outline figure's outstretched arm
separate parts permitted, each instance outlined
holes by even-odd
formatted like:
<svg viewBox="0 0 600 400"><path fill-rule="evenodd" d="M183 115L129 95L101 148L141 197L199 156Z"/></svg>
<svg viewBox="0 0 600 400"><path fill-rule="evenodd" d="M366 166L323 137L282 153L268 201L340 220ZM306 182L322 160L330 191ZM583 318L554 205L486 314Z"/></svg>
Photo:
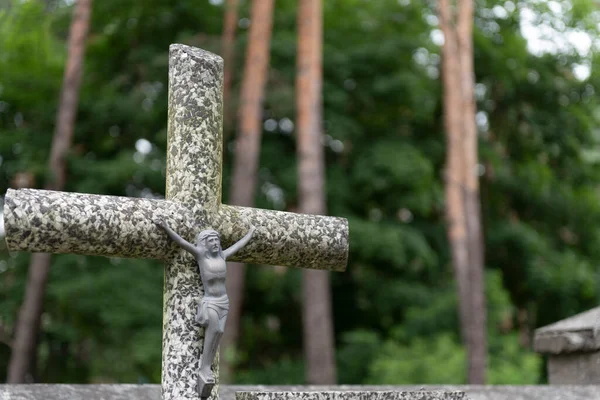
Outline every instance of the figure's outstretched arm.
<svg viewBox="0 0 600 400"><path fill-rule="evenodd" d="M244 237L227 249L223 251L224 258L226 259L231 256L238 252L241 249L249 242L253 235L256 229L253 225L248 232Z"/></svg>
<svg viewBox="0 0 600 400"><path fill-rule="evenodd" d="M189 252L196 257L198 251L196 247L181 237L175 232L171 229L165 221L161 220L155 220L155 224L162 228L173 241L185 250Z"/></svg>

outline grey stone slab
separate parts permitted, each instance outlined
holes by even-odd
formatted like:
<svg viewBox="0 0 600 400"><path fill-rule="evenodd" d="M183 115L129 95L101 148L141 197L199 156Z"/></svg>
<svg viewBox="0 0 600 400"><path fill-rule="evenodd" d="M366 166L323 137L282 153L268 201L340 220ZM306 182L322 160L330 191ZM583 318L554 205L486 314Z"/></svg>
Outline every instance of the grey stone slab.
<svg viewBox="0 0 600 400"><path fill-rule="evenodd" d="M583 352L592 351L600 349L600 335L597 334L599 328L600 318L600 306L591 310L578 314L574 316L540 328L535 331L534 348L537 352L552 354L557 354L575 352Z"/></svg>
<svg viewBox="0 0 600 400"><path fill-rule="evenodd" d="M594 329L600 321L600 307L597 307L590 310L562 320L538 329L535 331L540 333L568 331L576 331Z"/></svg>
<svg viewBox="0 0 600 400"><path fill-rule="evenodd" d="M221 389L221 400L234 400L236 391L324 391L328 390L343 391L414 391L422 389L429 391L464 391L470 400L581 400L600 399L600 385L527 385L519 386L497 385L426 385L422 386L404 385L400 386L384 385L364 385L312 386L245 386L223 385Z"/></svg>
<svg viewBox="0 0 600 400"><path fill-rule="evenodd" d="M450 391L421 391L325 391L281 392L257 391L244 391L236 392L235 396L235 400L467 400L468 398L464 392Z"/></svg>
<svg viewBox="0 0 600 400"><path fill-rule="evenodd" d="M241 386L221 385L220 399L225 400L235 400L235 392L242 391L355 391L417 391L421 389L428 391L464 391L470 400L583 400L600 399L600 385L528 385L518 386L496 385L492 386L466 385L381 386L342 385L334 386L271 386L247 385ZM134 400L161 400L161 385L118 385L114 384L92 385L61 385L29 384L27 385L0 385L0 400Z"/></svg>
<svg viewBox="0 0 600 400"><path fill-rule="evenodd" d="M535 352L549 354L547 366L548 370L548 379L551 384L600 384L600 337L598 333L600 318L600 306L593 309L535 330L534 345Z"/></svg>
<svg viewBox="0 0 600 400"><path fill-rule="evenodd" d="M9 385L0 385L0 400L135 400L139 399L150 400L161 400L161 392L160 385L109 384L97 385L43 384L13 384Z"/></svg>
<svg viewBox="0 0 600 400"><path fill-rule="evenodd" d="M549 381L553 384L600 384L600 351L586 353L569 353L557 355L550 355L548 359L548 373Z"/></svg>

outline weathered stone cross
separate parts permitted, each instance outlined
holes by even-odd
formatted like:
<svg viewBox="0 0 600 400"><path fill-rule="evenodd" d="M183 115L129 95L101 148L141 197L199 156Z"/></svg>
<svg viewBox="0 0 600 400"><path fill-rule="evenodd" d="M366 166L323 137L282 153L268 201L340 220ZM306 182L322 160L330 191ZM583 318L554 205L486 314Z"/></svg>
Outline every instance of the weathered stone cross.
<svg viewBox="0 0 600 400"><path fill-rule="evenodd" d="M221 58L202 50L182 45L171 45L170 50L166 200L157 200L35 190L9 190L5 198L4 217L8 250L164 259L165 263L162 375L162 391L164 400L199 399L196 389L204 333L194 319L202 287L197 267L191 255L178 247L154 224L154 220L163 219L184 238L191 241L200 230L211 228L220 232L224 248L241 238L252 224L258 228L251 243L231 259L251 263L294 266L318 269L345 270L348 251L348 227L345 219L221 205L222 105L223 63Z"/></svg>

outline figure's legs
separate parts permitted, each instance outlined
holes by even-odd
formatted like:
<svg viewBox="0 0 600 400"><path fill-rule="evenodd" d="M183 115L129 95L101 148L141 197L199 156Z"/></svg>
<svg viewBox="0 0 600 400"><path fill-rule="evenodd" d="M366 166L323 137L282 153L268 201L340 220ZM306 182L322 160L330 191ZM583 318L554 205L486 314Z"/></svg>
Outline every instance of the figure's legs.
<svg viewBox="0 0 600 400"><path fill-rule="evenodd" d="M204 345L202 352L200 371L201 374L208 379L214 379L214 375L211 370L211 366L214 359L220 338L223 332L219 333L219 316L216 310L209 307L207 307L208 324L205 329Z"/></svg>
<svg viewBox="0 0 600 400"><path fill-rule="evenodd" d="M224 332L225 323L226 323L227 314L226 314L221 317L217 326L217 331L215 334L215 338L212 344L211 355L213 361L215 357L218 350L219 345Z"/></svg>

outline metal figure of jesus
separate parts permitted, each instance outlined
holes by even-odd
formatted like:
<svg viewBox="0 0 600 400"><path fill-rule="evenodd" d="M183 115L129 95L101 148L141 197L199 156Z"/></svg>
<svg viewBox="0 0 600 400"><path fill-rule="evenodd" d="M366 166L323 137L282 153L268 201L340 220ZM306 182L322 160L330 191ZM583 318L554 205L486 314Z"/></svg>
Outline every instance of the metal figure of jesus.
<svg viewBox="0 0 600 400"><path fill-rule="evenodd" d="M216 379L211 369L224 329L229 308L229 301L226 291L226 259L239 251L250 241L256 229L253 225L244 237L227 249L222 250L219 235L215 230L204 230L196 236L195 245L188 242L171 229L162 219L154 222L162 228L175 243L193 255L197 263L204 290L204 295L199 304L195 320L205 329L204 346L202 352L198 386L198 390L203 398L208 397Z"/></svg>

